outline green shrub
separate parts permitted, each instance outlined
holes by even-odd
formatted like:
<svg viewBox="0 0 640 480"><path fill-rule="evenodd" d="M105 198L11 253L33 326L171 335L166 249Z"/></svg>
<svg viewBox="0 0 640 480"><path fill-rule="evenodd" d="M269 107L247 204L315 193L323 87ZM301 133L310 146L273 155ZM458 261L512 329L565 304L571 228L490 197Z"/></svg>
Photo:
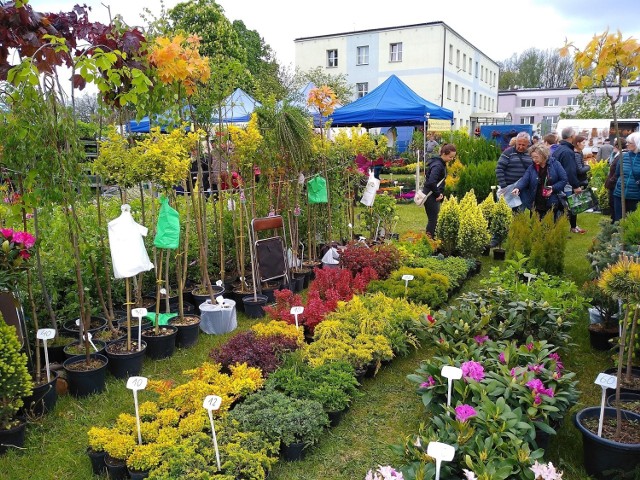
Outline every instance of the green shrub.
<svg viewBox="0 0 640 480"><path fill-rule="evenodd" d="M427 305L433 309L438 308L447 301L447 292L450 286L448 278L444 275L433 272L425 268L413 268L403 267L396 271L386 280L375 280L371 282L368 287L368 292L380 292L391 298L405 298L410 302ZM413 275L414 279L410 281L405 296L405 281L401 279L403 275Z"/></svg>
<svg viewBox="0 0 640 480"><path fill-rule="evenodd" d="M465 196L460 204L460 221L456 245L462 257L478 257L485 247L489 242L488 226L480 208L477 203L473 188Z"/></svg>
<svg viewBox="0 0 640 480"><path fill-rule="evenodd" d="M492 193L491 187L497 184L495 170L497 163L496 161L482 161L484 162L467 164L465 168L461 171L459 179L456 188L456 192L458 196L462 196L471 190L475 191L478 198L483 198Z"/></svg>
<svg viewBox="0 0 640 480"><path fill-rule="evenodd" d="M628 250L635 251L640 243L640 211L636 209L635 211L630 212L619 222L623 233L624 244Z"/></svg>
<svg viewBox="0 0 640 480"><path fill-rule="evenodd" d="M513 214L511 209L502 196L499 201L494 206L492 214L492 220L489 226L489 230L494 237L500 239L500 246L503 240L507 237L511 223L513 218Z"/></svg>
<svg viewBox="0 0 640 480"><path fill-rule="evenodd" d="M477 164L482 162L491 161L495 162L499 158L501 151L496 142L490 141L482 137L469 136L466 131L453 131L451 132L443 132L442 137L442 143L453 143L456 147L457 151L457 155L461 162L466 166Z"/></svg>
<svg viewBox="0 0 640 480"><path fill-rule="evenodd" d="M422 268L430 269L433 273L437 273L446 276L449 281L450 290L461 286L468 275L469 269L469 264L464 258L451 256L447 257L439 256L435 257L431 256L423 258L414 258L411 263L405 262L407 267Z"/></svg>
<svg viewBox="0 0 640 480"><path fill-rule="evenodd" d="M532 220L528 212L522 212L514 215L510 226L506 244L506 259L515 259L518 253L526 254L531 251L531 245L532 241L531 232L531 224Z"/></svg>
<svg viewBox="0 0 640 480"><path fill-rule="evenodd" d="M436 229L436 238L441 242L440 247L442 251L445 255L452 255L455 250L460 222L460 206L456 197L450 196L444 200L439 213Z"/></svg>

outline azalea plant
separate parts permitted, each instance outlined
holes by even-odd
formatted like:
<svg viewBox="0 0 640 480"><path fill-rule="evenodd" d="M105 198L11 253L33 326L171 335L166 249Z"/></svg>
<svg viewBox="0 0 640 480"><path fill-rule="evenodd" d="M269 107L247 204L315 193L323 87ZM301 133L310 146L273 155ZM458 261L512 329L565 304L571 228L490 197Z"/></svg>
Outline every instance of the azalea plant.
<svg viewBox="0 0 640 480"><path fill-rule="evenodd" d="M369 470L364 480L404 480L402 472L396 470L390 466L379 466L375 471Z"/></svg>
<svg viewBox="0 0 640 480"><path fill-rule="evenodd" d="M4 290L15 291L22 275L28 267L28 262L31 257L35 243L35 237L28 232L9 229L0 229L0 291Z"/></svg>

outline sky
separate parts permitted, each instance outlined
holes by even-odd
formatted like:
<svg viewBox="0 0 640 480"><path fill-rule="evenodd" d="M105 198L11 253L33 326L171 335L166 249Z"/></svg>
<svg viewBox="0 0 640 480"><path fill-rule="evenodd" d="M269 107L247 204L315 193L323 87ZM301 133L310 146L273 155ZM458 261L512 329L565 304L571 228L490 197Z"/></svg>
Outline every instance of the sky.
<svg viewBox="0 0 640 480"><path fill-rule="evenodd" d="M607 27L611 31L620 30L625 38L630 36L640 40L640 3L636 0L618 0L612 3L605 0L522 0L515 2L507 0L458 0L454 1L418 0L369 0L365 2L349 0L327 0L313 1L291 0L217 0L229 21L242 20L248 29L257 31L274 52L281 65L293 65L295 52L294 39L305 37L438 21L442 21L494 61L502 61L531 47L542 49L562 47L566 38L582 50L594 34L602 33ZM102 5L109 5L112 15L120 14L129 26L144 24L139 16L144 5L156 14L160 12L161 4L160 0L80 0L76 1L58 0L31 0L30 4L36 11L47 12L70 11L75 3L84 3L92 8L89 18L94 21L109 22L108 10ZM177 4L179 0L164 0L165 7L169 8Z"/></svg>

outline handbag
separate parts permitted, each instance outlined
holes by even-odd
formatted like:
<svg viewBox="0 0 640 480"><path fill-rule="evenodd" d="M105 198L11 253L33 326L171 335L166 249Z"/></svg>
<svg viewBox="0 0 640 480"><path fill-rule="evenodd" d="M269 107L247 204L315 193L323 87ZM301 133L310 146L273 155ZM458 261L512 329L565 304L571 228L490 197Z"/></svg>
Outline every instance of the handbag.
<svg viewBox="0 0 640 480"><path fill-rule="evenodd" d="M576 214L581 213L593 207L594 203L592 192L590 191L584 191L580 193L568 195L566 199L569 210L571 214Z"/></svg>
<svg viewBox="0 0 640 480"><path fill-rule="evenodd" d="M418 161L417 165L416 176L416 187L415 194L413 200L416 205L422 206L433 192L431 190L429 193L425 194L419 186L419 166L420 162ZM445 177L438 182L437 187L441 186L445 179Z"/></svg>

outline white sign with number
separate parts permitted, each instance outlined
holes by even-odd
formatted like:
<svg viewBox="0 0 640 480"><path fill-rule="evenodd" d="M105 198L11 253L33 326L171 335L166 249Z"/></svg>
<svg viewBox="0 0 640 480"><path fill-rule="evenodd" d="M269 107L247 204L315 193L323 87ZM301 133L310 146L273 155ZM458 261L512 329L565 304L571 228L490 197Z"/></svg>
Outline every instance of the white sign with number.
<svg viewBox="0 0 640 480"><path fill-rule="evenodd" d="M214 444L214 448L216 453L216 458L218 470L221 470L221 465L219 451L212 412L219 409L222 401L221 397L214 395L209 395L204 399L203 406L208 412L209 417L212 431L212 439Z"/></svg>
<svg viewBox="0 0 640 480"><path fill-rule="evenodd" d="M611 375L603 373L599 373L594 383L602 387L602 391L599 422L597 435L601 438L602 434L606 394L608 388L616 389L617 385L617 380L616 376Z"/></svg>
<svg viewBox="0 0 640 480"><path fill-rule="evenodd" d="M139 445L142 445L141 431L139 410L137 392L143 389L147 386L148 378L139 376L134 376L129 378L127 381L126 388L133 390L135 412Z"/></svg>
<svg viewBox="0 0 640 480"><path fill-rule="evenodd" d="M51 382L50 367L48 353L47 341L55 338L56 333L55 329L49 328L46 328L37 330L37 338L43 341L44 350L45 358L45 366L47 377L47 382Z"/></svg>
<svg viewBox="0 0 640 480"><path fill-rule="evenodd" d="M406 282L410 281L414 279L414 275L406 274L401 277L405 282Z"/></svg>
<svg viewBox="0 0 640 480"><path fill-rule="evenodd" d="M441 368L441 375L447 379L448 383L447 406L448 408L451 404L452 386L452 380L457 380L462 378L462 370L457 367L446 365Z"/></svg>
<svg viewBox="0 0 640 480"><path fill-rule="evenodd" d="M444 443L438 442L429 442L427 449L427 454L432 457L436 460L436 480L439 480L440 476L441 464L442 461L452 461L455 453L455 448L452 446Z"/></svg>
<svg viewBox="0 0 640 480"><path fill-rule="evenodd" d="M294 316L296 328L299 329L298 316L304 312L304 307L300 306L295 306L291 308L290 313Z"/></svg>
<svg viewBox="0 0 640 480"><path fill-rule="evenodd" d="M138 318L138 351L141 351L142 345L141 336L142 318L148 314L148 310L145 308L136 308L131 311L131 312L133 316Z"/></svg>

